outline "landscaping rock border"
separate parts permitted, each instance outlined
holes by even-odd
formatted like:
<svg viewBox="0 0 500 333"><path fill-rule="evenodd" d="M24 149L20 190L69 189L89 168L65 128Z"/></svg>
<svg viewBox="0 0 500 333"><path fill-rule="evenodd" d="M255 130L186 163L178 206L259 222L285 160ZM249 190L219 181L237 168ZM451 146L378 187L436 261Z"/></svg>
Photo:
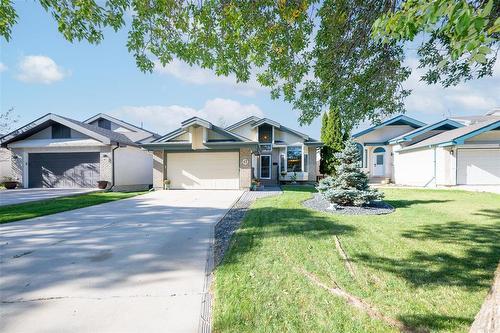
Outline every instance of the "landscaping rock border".
<svg viewBox="0 0 500 333"><path fill-rule="evenodd" d="M225 253L229 247L231 237L239 227L246 213L253 202L259 198L273 196L282 194L281 188L272 188L272 189L260 191L246 191L240 198L219 222L216 224L214 234L214 261L215 267L219 265L223 258Z"/></svg>
<svg viewBox="0 0 500 333"><path fill-rule="evenodd" d="M389 214L395 211L395 208L385 202L379 201L372 202L370 205L366 206L359 207L355 206L344 206L340 207L335 210L330 209L330 202L324 199L320 193L315 193L312 199L307 200L302 203L306 207L317 211L326 212L337 215L378 215Z"/></svg>

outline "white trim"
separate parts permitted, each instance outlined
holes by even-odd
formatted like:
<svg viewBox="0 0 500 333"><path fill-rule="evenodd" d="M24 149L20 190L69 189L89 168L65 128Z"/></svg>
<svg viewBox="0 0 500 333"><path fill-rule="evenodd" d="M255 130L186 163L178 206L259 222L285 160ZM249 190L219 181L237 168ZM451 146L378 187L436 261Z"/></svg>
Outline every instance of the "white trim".
<svg viewBox="0 0 500 333"><path fill-rule="evenodd" d="M260 162L259 173L260 179L271 179L272 177L272 155L266 154L264 155L260 155ZM269 177L262 177L262 157L265 157L263 156L268 156L269 158Z"/></svg>

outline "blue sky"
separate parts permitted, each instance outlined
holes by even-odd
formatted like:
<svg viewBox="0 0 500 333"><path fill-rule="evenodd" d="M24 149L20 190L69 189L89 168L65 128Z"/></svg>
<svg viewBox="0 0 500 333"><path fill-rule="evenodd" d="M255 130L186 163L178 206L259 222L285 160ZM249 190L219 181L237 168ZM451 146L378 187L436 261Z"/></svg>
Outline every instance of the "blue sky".
<svg viewBox="0 0 500 333"><path fill-rule="evenodd" d="M219 124L229 124L249 115L265 116L302 131L313 137L319 138L320 120L316 120L310 126L300 127L297 122L297 113L286 103L271 99L268 91L262 88L255 82L237 84L233 78L217 77L209 71L190 67L176 60L165 68L158 67L153 74L140 73L126 47L126 31L106 33L104 41L96 46L83 42L70 44L58 33L56 22L35 2L15 2L19 17L18 24L13 28L12 40L8 43L1 41L0 68L0 105L2 112L13 106L21 125L50 112L82 120L100 112L107 113L139 125L143 121L144 127L161 133L165 133L179 126L180 121L193 115L201 116ZM405 85L413 90L413 94L406 101L407 114L425 122L432 122L451 115L466 115L483 114L495 106L500 106L500 61L496 62L494 76L446 89L435 86L429 86L419 82L420 70L416 70ZM408 49L407 63L415 69L417 62L412 51Z"/></svg>

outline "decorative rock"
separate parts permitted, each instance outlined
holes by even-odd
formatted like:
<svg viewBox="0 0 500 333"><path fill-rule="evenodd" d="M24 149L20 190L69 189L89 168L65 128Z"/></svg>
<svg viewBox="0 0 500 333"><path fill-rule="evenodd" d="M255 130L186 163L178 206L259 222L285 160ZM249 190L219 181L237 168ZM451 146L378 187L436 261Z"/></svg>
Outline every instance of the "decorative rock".
<svg viewBox="0 0 500 333"><path fill-rule="evenodd" d="M324 199L319 193L315 193L313 198L304 202L303 201L303 205L308 208L318 211L327 212L332 214L349 215L377 215L388 214L393 213L395 209L390 205L384 202L380 201L375 201L366 206L356 207L358 206L337 206Z"/></svg>

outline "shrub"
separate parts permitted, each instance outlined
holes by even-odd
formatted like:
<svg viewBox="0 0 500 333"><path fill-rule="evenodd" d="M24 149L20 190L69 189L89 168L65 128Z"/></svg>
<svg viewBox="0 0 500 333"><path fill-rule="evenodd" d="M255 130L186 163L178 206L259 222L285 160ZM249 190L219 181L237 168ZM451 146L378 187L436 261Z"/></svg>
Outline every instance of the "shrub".
<svg viewBox="0 0 500 333"><path fill-rule="evenodd" d="M373 188L368 185L368 178L366 174L360 170L359 164L360 158L358 150L354 142L349 141L342 152L338 156L340 164L337 169L337 177L328 177L321 180L317 188L324 198L332 203L343 206L360 206L365 205L375 200L381 200L384 194Z"/></svg>

